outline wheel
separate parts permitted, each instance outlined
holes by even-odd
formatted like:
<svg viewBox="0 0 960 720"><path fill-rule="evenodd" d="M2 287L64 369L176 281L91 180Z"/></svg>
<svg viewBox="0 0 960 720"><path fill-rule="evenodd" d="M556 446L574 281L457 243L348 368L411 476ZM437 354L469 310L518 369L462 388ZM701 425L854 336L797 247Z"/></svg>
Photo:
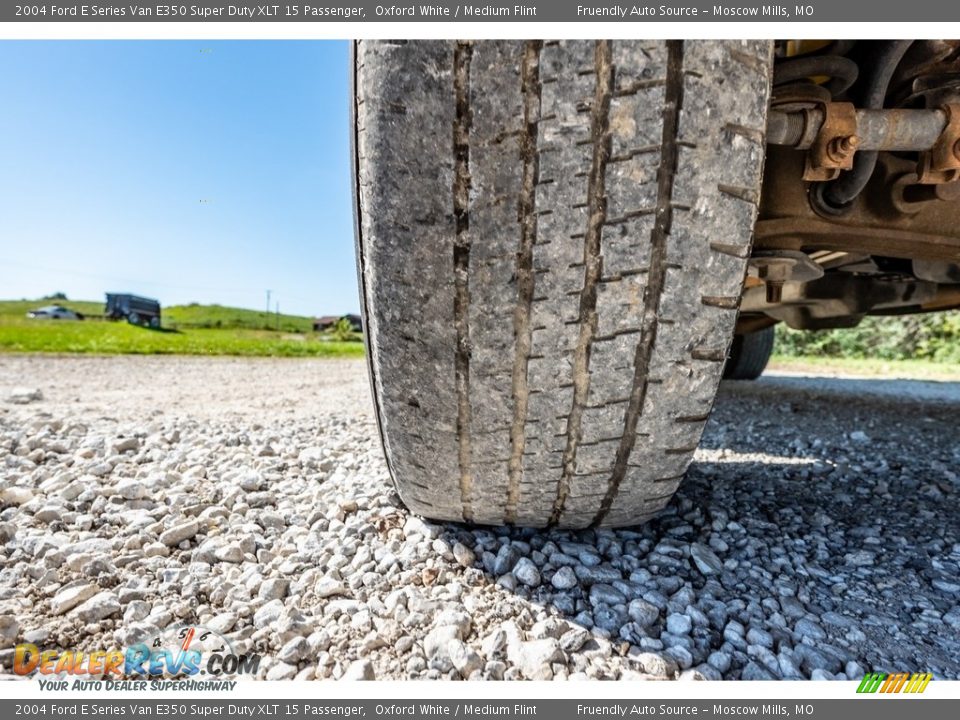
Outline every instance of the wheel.
<svg viewBox="0 0 960 720"><path fill-rule="evenodd" d="M762 374L768 362L773 350L775 334L775 330L772 326L762 330L735 337L731 346L730 355L725 366L723 375L724 379L745 380L755 380Z"/></svg>
<svg viewBox="0 0 960 720"><path fill-rule="evenodd" d="M158 329L160 326L160 318L156 317L151 317L149 321L149 327L152 329Z"/></svg>
<svg viewBox="0 0 960 720"><path fill-rule="evenodd" d="M668 503L693 455L712 405L733 332L759 195L772 46L766 41L629 41L358 42L355 47L355 167L358 214L358 255L372 383L385 454L400 497L412 511L434 519L541 527L624 526L644 521Z"/></svg>
<svg viewBox="0 0 960 720"><path fill-rule="evenodd" d="M140 325L140 319L139 314L135 312L131 312L127 317L128 323L134 325Z"/></svg>

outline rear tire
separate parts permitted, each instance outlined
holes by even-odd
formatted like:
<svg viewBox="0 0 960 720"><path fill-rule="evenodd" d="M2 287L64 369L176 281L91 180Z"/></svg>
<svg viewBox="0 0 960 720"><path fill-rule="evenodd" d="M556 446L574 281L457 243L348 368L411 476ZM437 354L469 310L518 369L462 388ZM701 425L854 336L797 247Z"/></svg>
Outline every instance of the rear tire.
<svg viewBox="0 0 960 720"><path fill-rule="evenodd" d="M400 496L412 511L434 519L541 527L623 526L643 522L667 504L692 458L716 394L736 320L759 194L772 45L764 41L629 41L358 42L355 49L355 166L358 207L358 253L371 374L386 458Z"/></svg>
<svg viewBox="0 0 960 720"><path fill-rule="evenodd" d="M775 328L772 326L763 330L736 336L731 346L730 355L724 370L724 379L743 380L754 380L760 377L764 370L772 353L775 337Z"/></svg>

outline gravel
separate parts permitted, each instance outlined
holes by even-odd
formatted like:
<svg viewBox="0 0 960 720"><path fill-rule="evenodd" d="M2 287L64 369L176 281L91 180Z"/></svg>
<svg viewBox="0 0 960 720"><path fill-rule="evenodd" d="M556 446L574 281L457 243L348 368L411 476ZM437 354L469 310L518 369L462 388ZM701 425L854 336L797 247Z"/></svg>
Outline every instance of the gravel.
<svg viewBox="0 0 960 720"><path fill-rule="evenodd" d="M914 668L948 679L960 679L960 522L957 507L959 447L955 421L960 395L952 386L937 396L926 385L902 397L879 381L773 378L724 385L694 465L668 509L646 526L613 531L551 532L432 523L407 514L391 486L380 451L363 362L259 359L39 357L0 355L0 635L0 674L10 672L15 641L89 650L119 647L180 623L196 623L226 634L238 651L264 654L257 676L272 679L824 678L857 680L864 672Z"/></svg>

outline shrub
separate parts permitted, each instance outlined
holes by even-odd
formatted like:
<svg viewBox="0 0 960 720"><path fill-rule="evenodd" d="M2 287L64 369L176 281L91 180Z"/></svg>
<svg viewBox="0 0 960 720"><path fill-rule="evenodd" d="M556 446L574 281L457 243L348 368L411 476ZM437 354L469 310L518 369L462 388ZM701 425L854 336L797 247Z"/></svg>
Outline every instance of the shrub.
<svg viewBox="0 0 960 720"><path fill-rule="evenodd" d="M923 359L943 363L960 363L960 313L952 311L896 317L867 317L855 328L814 331L794 331L781 324L777 326L775 353L787 356L814 356L844 358L867 358L887 360Z"/></svg>

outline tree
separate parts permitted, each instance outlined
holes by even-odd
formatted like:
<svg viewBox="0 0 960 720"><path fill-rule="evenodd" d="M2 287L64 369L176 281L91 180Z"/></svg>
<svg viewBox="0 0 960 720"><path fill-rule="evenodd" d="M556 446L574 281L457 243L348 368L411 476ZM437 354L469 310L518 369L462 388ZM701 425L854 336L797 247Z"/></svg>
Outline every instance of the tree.
<svg viewBox="0 0 960 720"><path fill-rule="evenodd" d="M338 341L346 341L355 339L353 329L350 321L346 318L341 318L331 327L331 333Z"/></svg>

